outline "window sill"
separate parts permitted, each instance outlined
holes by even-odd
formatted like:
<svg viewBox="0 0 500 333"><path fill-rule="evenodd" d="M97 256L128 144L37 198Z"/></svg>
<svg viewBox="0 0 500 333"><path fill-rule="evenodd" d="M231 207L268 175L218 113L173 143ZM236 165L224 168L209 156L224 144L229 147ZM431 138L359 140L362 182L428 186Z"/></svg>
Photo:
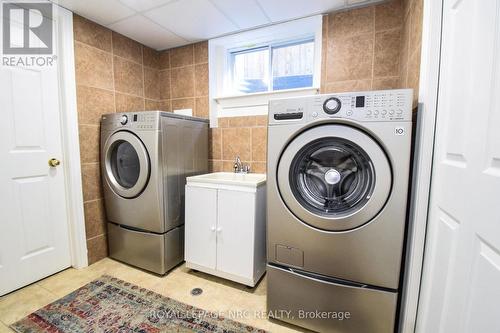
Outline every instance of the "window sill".
<svg viewBox="0 0 500 333"><path fill-rule="evenodd" d="M319 91L319 87L309 87L305 88L300 88L288 89L273 91L258 92L254 93L227 95L213 98L217 101L237 99L248 97L249 98L263 96L263 97L272 96L276 96L297 92L317 93Z"/></svg>

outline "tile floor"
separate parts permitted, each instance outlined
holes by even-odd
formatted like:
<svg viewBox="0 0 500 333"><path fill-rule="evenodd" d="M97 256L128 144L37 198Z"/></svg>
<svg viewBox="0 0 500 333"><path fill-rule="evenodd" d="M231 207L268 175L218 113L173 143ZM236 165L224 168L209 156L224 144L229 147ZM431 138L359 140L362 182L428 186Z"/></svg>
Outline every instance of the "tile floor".
<svg viewBox="0 0 500 333"><path fill-rule="evenodd" d="M110 259L106 258L86 268L78 270L71 268L61 272L0 298L0 333L12 332L7 326L11 324L39 308L60 298L103 274L107 274L149 289L182 302L196 306L203 309L220 313L235 320L272 332L307 332L296 327L283 324L257 317L253 314L263 312L266 308L266 280L265 276L255 288L251 288L206 274L189 270L183 265L179 266L165 276L159 277ZM190 296L190 290L196 287L203 288L203 293L198 296ZM241 313L237 318L228 314Z"/></svg>

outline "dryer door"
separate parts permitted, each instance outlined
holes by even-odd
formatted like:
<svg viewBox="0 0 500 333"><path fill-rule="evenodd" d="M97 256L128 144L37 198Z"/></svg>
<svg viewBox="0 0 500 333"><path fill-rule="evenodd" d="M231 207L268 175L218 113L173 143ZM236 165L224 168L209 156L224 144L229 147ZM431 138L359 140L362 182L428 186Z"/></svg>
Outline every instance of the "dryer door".
<svg viewBox="0 0 500 333"><path fill-rule="evenodd" d="M104 177L114 192L119 195L125 198L132 198L138 196L144 189L148 182L150 171L150 164L148 152L139 138L131 132L125 131L118 131L111 135L109 139L106 141L104 149L105 168Z"/></svg>
<svg viewBox="0 0 500 333"><path fill-rule="evenodd" d="M383 150L375 140L358 129L344 125L331 124L315 127L303 132L293 139L285 149L279 161L277 179L281 195L289 210L304 223L323 230L334 231L344 231L359 227L373 219L384 206L390 194L392 182L392 175L389 162Z"/></svg>

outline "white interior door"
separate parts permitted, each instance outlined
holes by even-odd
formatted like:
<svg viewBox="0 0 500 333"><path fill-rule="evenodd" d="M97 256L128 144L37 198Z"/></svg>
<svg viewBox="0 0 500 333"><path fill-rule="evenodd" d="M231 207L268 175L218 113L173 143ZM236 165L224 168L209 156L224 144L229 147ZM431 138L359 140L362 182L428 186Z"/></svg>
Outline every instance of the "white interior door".
<svg viewBox="0 0 500 333"><path fill-rule="evenodd" d="M2 163L0 178L0 296L59 271L71 265L68 228L67 206L65 189L64 160L62 160L61 124L60 120L58 65L42 67L0 67L0 103L1 109L0 134L0 159ZM52 157L61 161L61 165L54 167L49 166L48 162Z"/></svg>
<svg viewBox="0 0 500 333"><path fill-rule="evenodd" d="M417 332L500 332L500 99L500 0L444 0L443 37L433 173L427 237L421 295L417 320Z"/></svg>

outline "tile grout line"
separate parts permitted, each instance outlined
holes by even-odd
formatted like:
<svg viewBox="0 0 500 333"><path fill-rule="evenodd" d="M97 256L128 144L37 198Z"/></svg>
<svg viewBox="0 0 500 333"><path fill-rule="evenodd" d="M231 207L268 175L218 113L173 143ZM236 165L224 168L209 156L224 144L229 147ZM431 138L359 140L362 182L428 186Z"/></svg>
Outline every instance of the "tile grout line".
<svg viewBox="0 0 500 333"><path fill-rule="evenodd" d="M372 38L373 42L372 57L372 59L371 78L370 89L373 89L374 79L375 59L376 38L376 16L375 7L372 8L373 14L373 19L372 23L373 27L373 33Z"/></svg>
<svg viewBox="0 0 500 333"><path fill-rule="evenodd" d="M113 48L113 34L111 34L111 53L112 51L111 58L111 64L113 87L113 100L114 108L114 112L115 114L117 110L116 103L116 96L115 77L115 70L114 66L115 66L114 62L114 58L113 53L114 53Z"/></svg>
<svg viewBox="0 0 500 333"><path fill-rule="evenodd" d="M406 64L405 83L405 87L408 87L409 83L409 67L411 57L410 56L411 49L412 43L411 32L413 24L414 15L413 14L413 7L415 2L413 1L412 0L408 8L408 14L409 26L409 30L407 35L408 39L406 59Z"/></svg>
<svg viewBox="0 0 500 333"><path fill-rule="evenodd" d="M141 66L142 74L142 85L143 101L142 99L143 108L144 112L146 109L146 99L145 82L146 78L145 77L144 58L144 55L143 48L141 45L141 58L142 62Z"/></svg>
<svg viewBox="0 0 500 333"><path fill-rule="evenodd" d="M250 153L249 155L250 159L250 164L252 160L253 162L253 135L254 135L252 127L249 128L250 134Z"/></svg>
<svg viewBox="0 0 500 333"><path fill-rule="evenodd" d="M193 62L194 63L184 65L171 67L167 68L160 69L160 71L164 71L170 69L181 69L192 66L202 65L207 64L208 66L208 62L195 63Z"/></svg>
<svg viewBox="0 0 500 333"><path fill-rule="evenodd" d="M172 75L171 56L171 52L169 51L167 51L168 61L168 67L169 72L168 74L168 78L169 86L168 84L169 92L169 101L170 99L169 106L169 111L172 112L173 112L172 101L172 81L171 77Z"/></svg>
<svg viewBox="0 0 500 333"><path fill-rule="evenodd" d="M85 201L85 203L92 203L100 201L104 200L102 199L104 198L99 198L97 199L93 199Z"/></svg>
<svg viewBox="0 0 500 333"><path fill-rule="evenodd" d="M6 327L10 329L10 325L0 319L0 323ZM2 297L4 297L3 295Z"/></svg>
<svg viewBox="0 0 500 333"><path fill-rule="evenodd" d="M321 84L323 87L323 91L320 93L324 93L328 80L327 75L328 51L328 47L330 39L329 29L330 19L330 15L326 15L325 17L324 15L324 20L321 24L325 24L324 21L326 21L325 38L325 45L321 45L326 49L322 50L325 59L322 60L322 66L321 70L322 70ZM320 85L320 89L321 91L321 87Z"/></svg>
<svg viewBox="0 0 500 333"><path fill-rule="evenodd" d="M336 84L351 83L355 83L355 82L371 80L372 79L365 78L364 79L354 80L333 81L332 81L325 83L328 84ZM397 75L393 75L391 76L376 77L373 79L386 79L396 78L400 77Z"/></svg>
<svg viewBox="0 0 500 333"><path fill-rule="evenodd" d="M195 55L195 50L194 43L192 47L193 67L192 76L194 101L194 105L193 106L194 110L192 110L193 116L197 116L196 97L196 74Z"/></svg>
<svg viewBox="0 0 500 333"><path fill-rule="evenodd" d="M224 128L221 128L221 135L220 144L221 152L220 157L221 155L221 160L223 159L224 155Z"/></svg>
<svg viewBox="0 0 500 333"><path fill-rule="evenodd" d="M39 283L42 281L43 281L43 279L41 280L36 282L33 284L41 288L52 295L53 296L55 296L58 300L60 297L48 289L44 287L44 286ZM52 275L48 277L54 276L55 275ZM54 274L56 275L59 273Z"/></svg>
<svg viewBox="0 0 500 333"><path fill-rule="evenodd" d="M86 239L87 241L87 242L95 239L99 237L107 236L107 231L106 233L100 234L96 236L91 237Z"/></svg>
<svg viewBox="0 0 500 333"><path fill-rule="evenodd" d="M223 135L222 128L218 128L216 129L220 131L220 141L219 145L220 151L220 157L222 160L223 152L223 145L222 141L223 139Z"/></svg>
<svg viewBox="0 0 500 333"><path fill-rule="evenodd" d="M75 40L76 45L77 44L81 44L82 45L96 50L110 55L113 57L117 57L125 61L134 63L134 64L143 66L142 65L141 63L126 57L116 54L115 55L112 48L111 51L107 51L84 42L83 41ZM153 69L155 68L148 66L144 66ZM111 41L112 45L114 44ZM143 46L142 44L139 45Z"/></svg>

